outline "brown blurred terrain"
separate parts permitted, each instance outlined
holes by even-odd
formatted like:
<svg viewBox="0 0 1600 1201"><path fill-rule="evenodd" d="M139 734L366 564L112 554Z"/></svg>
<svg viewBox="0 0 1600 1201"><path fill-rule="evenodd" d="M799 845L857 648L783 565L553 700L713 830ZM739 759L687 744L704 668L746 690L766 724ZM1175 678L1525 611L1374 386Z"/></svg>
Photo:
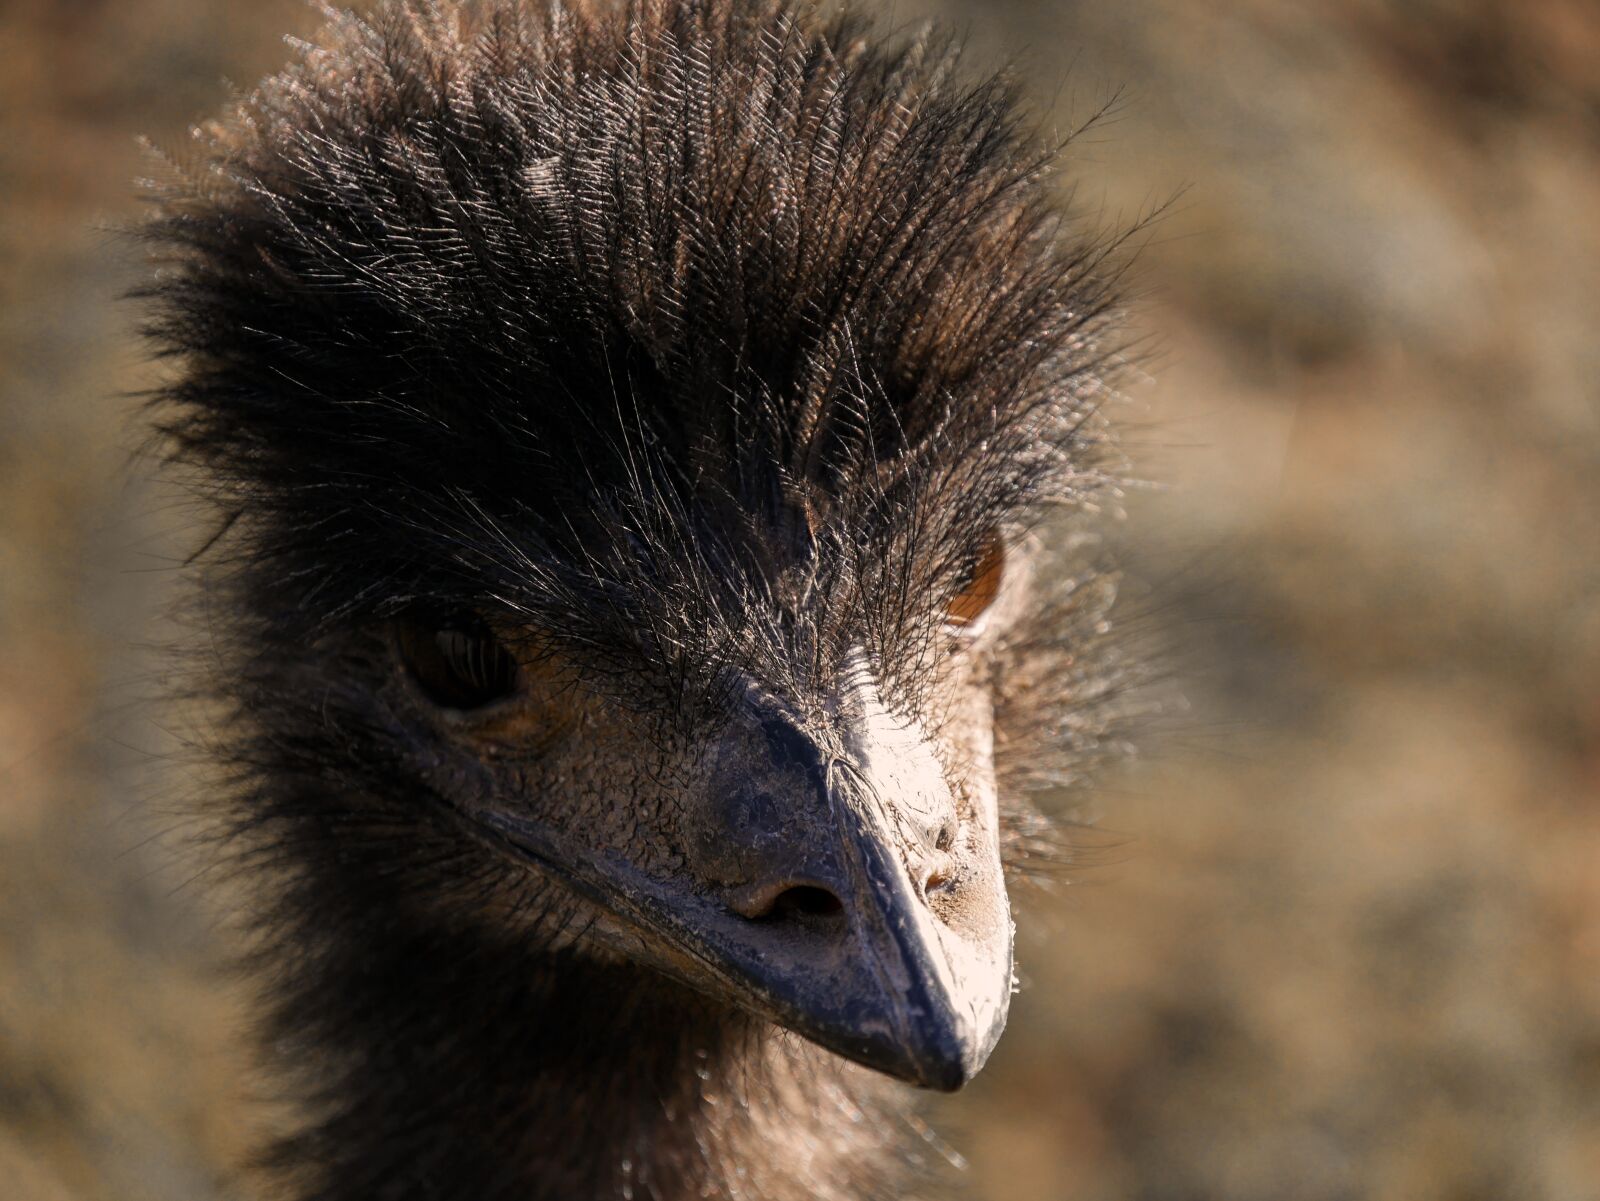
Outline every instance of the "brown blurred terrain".
<svg viewBox="0 0 1600 1201"><path fill-rule="evenodd" d="M1600 1190L1600 7L1591 0L1126 0L1118 4L944 0L984 55L1019 58L1048 126L1067 130L1121 86L1116 114L1068 151L1079 205L1111 226L1183 193L1153 231L1136 273L1153 378L1134 389L1123 417L1142 473L1165 487L1133 493L1115 535L1131 564L1128 611L1169 641L1190 712L1104 795L1091 864L1022 911L1023 993L991 1069L938 1114L940 1129L969 1161L973 1194L991 1201L1594 1201ZM228 951L169 800L183 782L159 714L137 699L160 689L159 617L189 538L185 516L131 459L133 392L152 383L118 294L136 278L136 255L105 229L136 217L137 134L181 151L186 128L287 55L277 34L308 31L315 14L291 0L0 0L0 1195L14 1201L202 1201L241 1194L234 1176L263 1120L246 1051L247 1006L222 969ZM903 0L897 21L930 10Z"/></svg>

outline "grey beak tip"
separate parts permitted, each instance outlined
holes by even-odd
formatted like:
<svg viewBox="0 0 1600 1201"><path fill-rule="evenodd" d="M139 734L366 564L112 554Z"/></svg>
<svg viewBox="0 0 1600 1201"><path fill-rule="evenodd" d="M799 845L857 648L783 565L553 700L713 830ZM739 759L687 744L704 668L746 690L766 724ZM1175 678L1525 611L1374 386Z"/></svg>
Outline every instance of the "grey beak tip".
<svg viewBox="0 0 1600 1201"><path fill-rule="evenodd" d="M949 1059L934 1065L930 1065L931 1069L922 1083L923 1087L943 1093L953 1093L963 1088L977 1072L975 1068L970 1070L967 1064L958 1059Z"/></svg>
<svg viewBox="0 0 1600 1201"><path fill-rule="evenodd" d="M986 1032L975 1031L970 1026L953 1019L951 1014L924 1011L900 1034L877 1064L879 1069L917 1087L945 1093L953 1093L963 1088L982 1070L998 1040L1003 1024L1003 1016Z"/></svg>
<svg viewBox="0 0 1600 1201"><path fill-rule="evenodd" d="M917 1082L921 1087L945 1093L953 1093L965 1087L983 1068L997 1039L991 1037L982 1044L971 1043L954 1034L948 1034L927 1047L920 1063L921 1077Z"/></svg>

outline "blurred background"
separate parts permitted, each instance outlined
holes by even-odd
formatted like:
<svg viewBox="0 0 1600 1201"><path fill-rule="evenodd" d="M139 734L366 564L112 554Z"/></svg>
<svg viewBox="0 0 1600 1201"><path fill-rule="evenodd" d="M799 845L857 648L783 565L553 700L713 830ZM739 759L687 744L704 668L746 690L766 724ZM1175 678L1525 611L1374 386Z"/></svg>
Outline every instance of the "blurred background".
<svg viewBox="0 0 1600 1201"><path fill-rule="evenodd" d="M1047 127L1067 130L1121 89L1113 116L1070 148L1067 176L1090 220L1117 226L1176 196L1139 258L1135 317L1152 353L1123 415L1140 475L1162 486L1134 492L1113 537L1126 548L1133 608L1163 632L1191 712L1103 792L1089 862L1051 894L1023 897L1020 957L1026 987L989 1071L935 1117L984 1201L1590 1201L1600 1194L1600 6L1592 0L1120 0L899 0L892 21L938 12L967 27L980 58L1018 61ZM289 55L280 34L309 32L316 15L298 0L0 0L0 1193L12 1201L206 1201L238 1193L232 1176L265 1116L251 1098L246 1009L173 807L175 738L140 698L160 689L161 617L194 530L140 461L131 394L152 381L120 294L137 276L137 256L107 230L137 217L138 134L181 151L188 127Z"/></svg>

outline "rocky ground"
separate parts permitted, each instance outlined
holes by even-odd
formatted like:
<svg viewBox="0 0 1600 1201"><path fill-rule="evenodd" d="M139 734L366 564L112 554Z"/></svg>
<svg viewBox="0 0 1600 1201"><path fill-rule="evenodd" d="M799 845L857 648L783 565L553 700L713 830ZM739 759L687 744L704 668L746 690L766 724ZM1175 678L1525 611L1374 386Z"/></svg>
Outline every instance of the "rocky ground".
<svg viewBox="0 0 1600 1201"><path fill-rule="evenodd" d="M938 1129L967 1158L974 1194L997 1201L1592 1201L1600 1196L1600 13L1591 0L1379 0L1073 3L944 0L985 56L1016 57L1048 125L1063 131L1120 89L1113 117L1070 147L1067 172L1088 219L1114 226L1173 199L1138 260L1136 309L1150 351L1122 418L1144 479L1112 535L1127 548L1129 623L1161 631L1189 710L1164 716L1152 752L1111 781L1073 882L1025 902L1021 951L1026 987L990 1071L938 1114ZM206 1201L223 1196L264 1112L241 1039L245 1012L171 798L184 786L180 740L138 699L159 688L161 613L188 530L186 514L131 455L131 394L151 382L116 294L133 278L132 256L107 229L136 216L137 134L181 148L186 127L286 55L276 35L315 20L289 0L7 0L0 8L0 935L0 1192L19 1201Z"/></svg>

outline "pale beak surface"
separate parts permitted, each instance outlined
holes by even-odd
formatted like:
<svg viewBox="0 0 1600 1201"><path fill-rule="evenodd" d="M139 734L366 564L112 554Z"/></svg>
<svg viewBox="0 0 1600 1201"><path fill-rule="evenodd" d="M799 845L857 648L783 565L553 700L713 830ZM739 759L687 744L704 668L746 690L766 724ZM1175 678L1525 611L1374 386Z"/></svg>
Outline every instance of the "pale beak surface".
<svg viewBox="0 0 1600 1201"><path fill-rule="evenodd" d="M812 736L777 704L754 696L717 750L687 819L694 883L654 879L618 857L583 849L528 817L498 810L481 818L519 852L619 919L662 967L703 991L723 996L856 1062L919 1086L948 1091L961 1087L982 1067L1003 1029L1012 982L1012 929L991 816L959 803L924 738L871 704L857 705L826 739Z"/></svg>

